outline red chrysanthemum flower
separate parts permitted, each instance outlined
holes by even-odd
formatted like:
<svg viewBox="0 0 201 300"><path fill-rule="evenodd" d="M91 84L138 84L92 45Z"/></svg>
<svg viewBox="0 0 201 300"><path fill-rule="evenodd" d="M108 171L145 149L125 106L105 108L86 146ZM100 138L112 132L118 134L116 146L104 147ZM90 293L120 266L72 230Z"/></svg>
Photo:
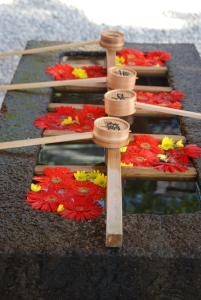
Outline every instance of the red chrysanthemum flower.
<svg viewBox="0 0 201 300"><path fill-rule="evenodd" d="M171 96L172 96L174 101L181 101L185 96L185 94L181 91L177 90L173 90L175 91L170 92Z"/></svg>
<svg viewBox="0 0 201 300"><path fill-rule="evenodd" d="M46 167L43 172L45 176L37 176L33 177L33 180L38 182L43 188L53 188L56 190L62 189L66 187L67 184L68 186L73 179L73 173L65 167Z"/></svg>
<svg viewBox="0 0 201 300"><path fill-rule="evenodd" d="M66 64L55 64L54 66L48 67L47 67L45 71L49 74L53 76L55 80L59 80L76 79L76 77L73 73L74 69L75 69L72 65ZM80 68L86 71L87 77L91 78L100 77L105 77L106 75L106 68L103 67L98 65L93 65L95 66L84 66Z"/></svg>
<svg viewBox="0 0 201 300"><path fill-rule="evenodd" d="M182 148L184 152L188 157L193 158L197 158L201 157L201 148L199 147L195 144L192 144L188 145L183 148Z"/></svg>
<svg viewBox="0 0 201 300"><path fill-rule="evenodd" d="M91 105L84 105L83 109L75 109L71 107L66 107L62 106L56 108L56 112L54 113L49 113L40 117L34 121L34 123L37 127L45 129L54 130L66 130L78 132L84 132L91 131L93 128L95 119L105 116L105 113L104 108ZM72 121L72 124L65 124L64 120L70 117Z"/></svg>
<svg viewBox="0 0 201 300"><path fill-rule="evenodd" d="M176 148L172 150L168 150L167 152L168 158L170 162L184 164L188 164L190 160L188 159L193 158L197 158L201 157L201 148L194 144L191 144L184 147Z"/></svg>
<svg viewBox="0 0 201 300"><path fill-rule="evenodd" d="M119 56L124 58L125 61L123 62L127 65L138 66L163 66L165 62L171 59L171 54L167 52L163 51L154 51L144 52L134 49L123 49L123 50L119 52Z"/></svg>
<svg viewBox="0 0 201 300"><path fill-rule="evenodd" d="M86 181L72 181L70 185L69 186L71 190L70 193L72 198L76 199L78 196L79 198L81 197L86 199L90 201L96 201L101 199L105 197L105 188L103 188L97 185L92 182Z"/></svg>
<svg viewBox="0 0 201 300"><path fill-rule="evenodd" d="M38 128L45 129L55 130L59 130L60 126L60 115L59 115L55 113L47 113L46 115L42 115L42 116L38 118L34 121L34 125L38 127Z"/></svg>
<svg viewBox="0 0 201 300"><path fill-rule="evenodd" d="M158 93L144 92L137 92L137 101L149 104L158 105L177 109L181 109L182 107L181 101L184 97L184 95L182 92L178 91L174 91L170 92L162 92Z"/></svg>
<svg viewBox="0 0 201 300"><path fill-rule="evenodd" d="M32 208L41 210L46 211L52 212L56 212L58 205L64 202L63 199L63 197L60 193L60 195L53 190L51 191L40 191L36 193L37 192L29 192L27 196L27 201L32 207Z"/></svg>
<svg viewBox="0 0 201 300"><path fill-rule="evenodd" d="M132 148L128 148L126 152L124 153L122 153L121 161L124 163L128 164L132 163L134 165L132 166L141 167L148 167L155 166L158 162L159 164L159 158L152 152L148 150L138 150L138 152L135 148L134 152Z"/></svg>
<svg viewBox="0 0 201 300"><path fill-rule="evenodd" d="M160 141L160 140L153 137L149 135L136 135L133 141L129 143L128 148L132 147L134 149L137 151L139 149L149 150L150 151L154 153L159 154L163 153L163 151L160 147L159 149Z"/></svg>
<svg viewBox="0 0 201 300"><path fill-rule="evenodd" d="M99 65L95 65L93 66L84 66L82 67L86 72L88 76L88 77L92 78L101 77L105 77L107 72L106 68L103 67Z"/></svg>
<svg viewBox="0 0 201 300"><path fill-rule="evenodd" d="M183 148L177 148L168 150L166 153L168 157L168 161L171 163L187 164L189 163L189 159L188 155L186 155L185 151L185 147L181 147Z"/></svg>
<svg viewBox="0 0 201 300"><path fill-rule="evenodd" d="M61 106L63 105L59 106L55 108L55 112L59 114L60 115L67 116L72 115L74 114L76 110L71 106Z"/></svg>
<svg viewBox="0 0 201 300"><path fill-rule="evenodd" d="M122 49L124 50L120 51L118 55L124 57L126 66L127 65L142 65L142 66L146 64L145 57L144 58L144 53L135 49L131 49L127 48L128 49Z"/></svg>
<svg viewBox="0 0 201 300"><path fill-rule="evenodd" d="M145 53L145 56L147 60L148 61L153 65L158 65L156 64L162 65L167 61L171 60L172 57L170 53L163 51L149 51Z"/></svg>
<svg viewBox="0 0 201 300"><path fill-rule="evenodd" d="M71 79L75 79L75 77L72 73L73 69L74 69L71 65L67 64L55 64L54 66L48 67L47 67L45 71L49 74L53 76L55 80L62 80Z"/></svg>
<svg viewBox="0 0 201 300"><path fill-rule="evenodd" d="M172 173L176 171L180 172L184 172L189 169L187 168L189 167L180 164L174 163L161 163L153 168L155 168L155 169L159 171L168 172Z"/></svg>
<svg viewBox="0 0 201 300"><path fill-rule="evenodd" d="M65 203L64 205L65 209L64 211L60 213L60 215L67 218L68 219L73 219L76 221L85 221L92 220L100 216L101 215L103 210L98 204L91 201L87 201L84 199L78 199L78 200Z"/></svg>

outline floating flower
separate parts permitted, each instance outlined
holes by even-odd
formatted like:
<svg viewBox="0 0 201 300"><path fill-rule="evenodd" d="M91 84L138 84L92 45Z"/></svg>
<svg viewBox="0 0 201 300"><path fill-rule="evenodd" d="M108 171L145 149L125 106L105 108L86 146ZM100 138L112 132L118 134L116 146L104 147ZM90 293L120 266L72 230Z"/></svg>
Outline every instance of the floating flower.
<svg viewBox="0 0 201 300"><path fill-rule="evenodd" d="M183 165L170 163L163 163L161 164L160 164L154 167L155 169L159 171L168 172L172 173L176 171L180 172L184 172L189 169L188 168L188 167Z"/></svg>
<svg viewBox="0 0 201 300"><path fill-rule="evenodd" d="M121 166L124 167L133 167L133 164L131 163L127 163L129 164L122 162L121 161Z"/></svg>
<svg viewBox="0 0 201 300"><path fill-rule="evenodd" d="M160 140L153 137L149 135L136 135L134 139L134 142L132 142L129 144L131 148L132 146L137 147L141 149L153 151L151 152L155 153L163 153L163 151L159 148L160 142Z"/></svg>
<svg viewBox="0 0 201 300"><path fill-rule="evenodd" d="M29 192L27 196L27 200L28 202L33 208L46 211L52 212L56 212L58 205L63 201L62 196L57 193L53 191L49 192L45 191L40 191L36 193L34 192Z"/></svg>
<svg viewBox="0 0 201 300"><path fill-rule="evenodd" d="M182 139L178 140L175 144L175 146L179 148L184 147L183 140Z"/></svg>
<svg viewBox="0 0 201 300"><path fill-rule="evenodd" d="M192 144L185 146L185 148L183 148L184 153L189 157L192 158L199 158L201 155L201 148L199 147L195 144Z"/></svg>
<svg viewBox="0 0 201 300"><path fill-rule="evenodd" d="M168 162L168 156L164 154L158 154L157 156L161 161Z"/></svg>
<svg viewBox="0 0 201 300"><path fill-rule="evenodd" d="M178 109L181 109L182 107L182 106L181 102L185 95L180 91L172 91L170 92L161 92L157 93L145 92L137 92L137 101L139 102L156 105Z"/></svg>
<svg viewBox="0 0 201 300"><path fill-rule="evenodd" d="M164 150L174 149L174 141L173 139L166 136L162 139L162 141L160 147Z"/></svg>
<svg viewBox="0 0 201 300"><path fill-rule="evenodd" d="M63 204L59 204L57 208L57 212L60 213L64 211L65 209L64 205Z"/></svg>
<svg viewBox="0 0 201 300"><path fill-rule="evenodd" d="M166 61L170 60L172 58L170 54L170 53L163 51L150 51L145 53L146 63L148 65L158 66L162 66L164 65Z"/></svg>
<svg viewBox="0 0 201 300"><path fill-rule="evenodd" d="M158 66L156 67L162 66L166 63L165 62L171 59L171 54L167 52L163 51L153 51L143 52L135 49L131 49L127 48L120 51L117 57L117 62L123 64L135 66Z"/></svg>
<svg viewBox="0 0 201 300"><path fill-rule="evenodd" d="M47 114L40 117L34 121L34 123L37 127L45 129L54 130L65 130L67 129L71 131L80 132L84 132L91 131L93 130L94 120L100 117L106 116L105 115L105 113L104 108L91 105L85 105L84 104L83 109L75 109L72 107L66 107L62 106L56 108L56 112L54 113L47 113Z"/></svg>
<svg viewBox="0 0 201 300"><path fill-rule="evenodd" d="M127 65L145 65L146 63L144 55L144 53L138 50L134 49L126 48L119 52L118 57L123 57L124 59L124 63Z"/></svg>
<svg viewBox="0 0 201 300"><path fill-rule="evenodd" d="M87 173L87 178L88 180L93 182L96 178L97 176L101 174L99 170L94 170L92 171Z"/></svg>
<svg viewBox="0 0 201 300"><path fill-rule="evenodd" d="M88 220L93 219L100 215L102 212L103 205L99 204L105 197L105 183L103 184L105 177L98 169L91 172L87 172L79 171L74 173L69 171L66 167L48 167L44 169L44 176L36 176L32 179L40 184L32 184L32 190L27 195L27 202L33 207L31 208L62 214L68 218L72 218L78 220ZM70 211L75 210L76 214L73 216L68 213ZM95 180L98 180L97 184L94 183ZM80 179L78 181L74 178ZM84 179L84 181L80 181Z"/></svg>
<svg viewBox="0 0 201 300"><path fill-rule="evenodd" d="M39 184L43 186L43 188L47 188L51 186L52 188L56 189L60 189L65 188L66 184L70 182L72 179L72 175L70 171L67 168L63 167L46 167L44 170L44 175L46 175L47 176L36 177L32 178L40 183Z"/></svg>
<svg viewBox="0 0 201 300"><path fill-rule="evenodd" d="M132 151L132 149L129 149L127 152L122 154L122 162L128 164L133 164L133 166L140 167L150 167L155 165L159 162L159 158L152 152L149 150L144 150Z"/></svg>
<svg viewBox="0 0 201 300"><path fill-rule="evenodd" d="M103 174L98 174L95 179L94 182L95 184L103 188L105 188L107 185L107 176L106 176Z"/></svg>
<svg viewBox="0 0 201 300"><path fill-rule="evenodd" d="M188 154L187 156L184 150L183 152L184 148L180 147L180 148L171 149L167 151L168 159L170 163L174 163L187 164L189 163L189 159Z"/></svg>
<svg viewBox="0 0 201 300"><path fill-rule="evenodd" d="M99 65L95 65L93 66L83 66L82 68L86 71L89 78L104 77L107 75L107 71L106 68L103 67Z"/></svg>
<svg viewBox="0 0 201 300"><path fill-rule="evenodd" d="M120 152L123 153L127 151L127 146L124 146L120 148Z"/></svg>
<svg viewBox="0 0 201 300"><path fill-rule="evenodd" d="M69 125L73 124L74 122L71 116L66 117L68 118L64 118L64 119L61 123L62 126Z"/></svg>
<svg viewBox="0 0 201 300"><path fill-rule="evenodd" d="M80 68L75 68L72 66L68 64L56 64L56 65L46 68L46 72L54 77L55 80L60 80L75 79L79 78L81 79L86 78L105 77L106 75L106 68L105 68L101 66L84 66Z"/></svg>
<svg viewBox="0 0 201 300"><path fill-rule="evenodd" d="M116 56L116 65L121 65L125 63L125 58L122 56Z"/></svg>
<svg viewBox="0 0 201 300"><path fill-rule="evenodd" d="M65 207L64 211L60 213L61 215L62 216L67 218L68 219L73 219L76 221L85 221L92 220L100 216L101 215L103 210L98 204L91 201L89 201L87 202L82 199L78 199L78 200L66 203L65 203L64 207Z"/></svg>
<svg viewBox="0 0 201 300"><path fill-rule="evenodd" d="M74 68L72 72L72 73L76 78L83 79L88 78L88 76L86 72L83 68Z"/></svg>
<svg viewBox="0 0 201 300"><path fill-rule="evenodd" d="M86 181L87 179L87 173L84 171L78 171L74 173L74 176L77 181Z"/></svg>
<svg viewBox="0 0 201 300"><path fill-rule="evenodd" d="M72 73L73 69L74 69L71 65L65 64L55 64L55 65L51 67L47 67L45 71L49 74L53 76L55 80L76 79L75 78L75 77Z"/></svg>
<svg viewBox="0 0 201 300"><path fill-rule="evenodd" d="M42 187L38 184L33 184L32 182L31 187L31 191L34 192L39 192L40 191Z"/></svg>
<svg viewBox="0 0 201 300"><path fill-rule="evenodd" d="M96 201L105 197L105 188L102 187L95 184L95 183L88 181L75 181L77 182L73 182L71 186L71 190L69 190L71 197L71 198L76 199L77 197L82 198L89 199L95 201ZM68 194L68 191L67 192Z"/></svg>

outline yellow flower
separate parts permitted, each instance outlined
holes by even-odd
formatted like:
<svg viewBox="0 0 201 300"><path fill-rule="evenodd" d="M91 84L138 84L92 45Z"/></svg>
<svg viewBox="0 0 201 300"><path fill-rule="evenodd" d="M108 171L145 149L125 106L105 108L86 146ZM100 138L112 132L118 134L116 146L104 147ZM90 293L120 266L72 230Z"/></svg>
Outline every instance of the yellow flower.
<svg viewBox="0 0 201 300"><path fill-rule="evenodd" d="M166 136L162 139L162 142L160 146L160 148L162 148L164 150L174 149L174 141L173 139Z"/></svg>
<svg viewBox="0 0 201 300"><path fill-rule="evenodd" d="M181 139L177 141L175 145L177 147L184 147L183 140Z"/></svg>
<svg viewBox="0 0 201 300"><path fill-rule="evenodd" d="M81 68L74 68L74 71L73 69L72 73L76 78L85 79L83 78L88 78L87 72L83 69Z"/></svg>
<svg viewBox="0 0 201 300"><path fill-rule="evenodd" d="M154 66L159 67L160 67L160 64L157 64Z"/></svg>
<svg viewBox="0 0 201 300"><path fill-rule="evenodd" d="M41 186L37 184L33 184L32 182L31 187L31 191L35 192L39 192L41 190Z"/></svg>
<svg viewBox="0 0 201 300"><path fill-rule="evenodd" d="M77 181L86 181L87 179L87 173L84 171L78 171L74 173L74 176Z"/></svg>
<svg viewBox="0 0 201 300"><path fill-rule="evenodd" d="M74 122L71 116L68 116L68 117L64 119L61 123L61 125L70 125L74 123Z"/></svg>
<svg viewBox="0 0 201 300"><path fill-rule="evenodd" d="M95 180L98 175L101 174L99 170L94 170L92 171L87 173L87 179L91 181Z"/></svg>
<svg viewBox="0 0 201 300"><path fill-rule="evenodd" d="M122 56L116 56L116 65L120 65L124 64L125 60L126 59Z"/></svg>
<svg viewBox="0 0 201 300"><path fill-rule="evenodd" d="M107 186L107 176L105 176L105 175L100 173L100 175L99 173L93 182L95 183L95 184L104 188Z"/></svg>
<svg viewBox="0 0 201 300"><path fill-rule="evenodd" d="M133 164L132 163L126 164L128 163L121 162L121 166L129 167L133 167Z"/></svg>
<svg viewBox="0 0 201 300"><path fill-rule="evenodd" d="M124 146L120 148L120 152L123 153L127 151L127 146Z"/></svg>
<svg viewBox="0 0 201 300"><path fill-rule="evenodd" d="M59 204L57 208L57 212L63 212L65 209L63 204Z"/></svg>
<svg viewBox="0 0 201 300"><path fill-rule="evenodd" d="M158 154L157 156L161 161L168 162L168 157L166 155L162 154Z"/></svg>

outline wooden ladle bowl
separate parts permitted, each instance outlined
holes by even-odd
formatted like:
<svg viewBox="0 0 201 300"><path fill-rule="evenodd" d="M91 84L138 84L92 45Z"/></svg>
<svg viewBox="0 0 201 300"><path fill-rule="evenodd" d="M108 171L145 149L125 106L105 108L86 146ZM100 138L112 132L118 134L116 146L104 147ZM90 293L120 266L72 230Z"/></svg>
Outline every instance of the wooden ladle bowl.
<svg viewBox="0 0 201 300"><path fill-rule="evenodd" d="M137 76L137 72L134 70L128 67L121 66L117 66L109 68L107 80L109 90L120 89L133 90L136 82Z"/></svg>
<svg viewBox="0 0 201 300"><path fill-rule="evenodd" d="M101 33L100 44L101 47L115 51L119 51L123 48L124 44L124 34L120 32L116 31L106 31Z"/></svg>
<svg viewBox="0 0 201 300"><path fill-rule="evenodd" d="M105 107L105 111L109 116L122 117L132 115L134 114L136 110L135 106L136 98L136 94L134 91L121 89L115 89L117 90L112 90L105 93L104 97Z"/></svg>
<svg viewBox="0 0 201 300"><path fill-rule="evenodd" d="M94 142L99 145L105 148L119 148L128 144L129 138L129 131L130 125L125 121L121 119L113 117L103 117L95 120L94 124L93 137Z"/></svg>

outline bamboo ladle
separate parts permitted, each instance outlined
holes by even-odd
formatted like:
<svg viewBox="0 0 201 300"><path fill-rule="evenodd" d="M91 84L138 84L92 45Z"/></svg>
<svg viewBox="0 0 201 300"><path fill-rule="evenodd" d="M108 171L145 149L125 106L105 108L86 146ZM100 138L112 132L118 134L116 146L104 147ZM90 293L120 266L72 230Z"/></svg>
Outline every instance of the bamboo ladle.
<svg viewBox="0 0 201 300"><path fill-rule="evenodd" d="M19 140L4 142L0 142L0 150L31 146L48 144L66 142L77 141L93 139L95 143L107 148L110 144L110 148L115 148L119 145L122 146L128 143L128 139L127 134L128 130L126 126L127 122L124 121L117 118L104 117L98 119L95 121L94 128L93 132L76 133L68 134L64 134L57 136L45 137L29 139ZM121 126L114 130L111 128L107 129L107 125L103 126L103 123L107 124L116 121L120 122Z"/></svg>
<svg viewBox="0 0 201 300"><path fill-rule="evenodd" d="M58 45L49 46L23 50L17 50L5 52L0 52L0 58L5 57L19 55L27 55L53 51L64 50L71 48L80 47L90 45L98 45L99 43L99 41L97 40L93 40L91 41L76 42L70 43L66 43Z"/></svg>
<svg viewBox="0 0 201 300"><path fill-rule="evenodd" d="M107 71L112 67L116 65L116 52L121 50L123 48L124 44L124 34L120 32L114 31L107 31L101 33L100 43L101 47L105 48L106 50L106 57L107 67Z"/></svg>
<svg viewBox="0 0 201 300"><path fill-rule="evenodd" d="M183 110L166 107L155 105L138 102L136 101L137 97L136 93L134 91L123 89L116 89L114 90L109 91L104 95L105 109L106 113L109 115L119 117L127 116L135 114L136 110L136 108L141 109L145 109L150 111L154 111L167 114L173 115L193 118L197 119L201 119L201 113L199 113Z"/></svg>

